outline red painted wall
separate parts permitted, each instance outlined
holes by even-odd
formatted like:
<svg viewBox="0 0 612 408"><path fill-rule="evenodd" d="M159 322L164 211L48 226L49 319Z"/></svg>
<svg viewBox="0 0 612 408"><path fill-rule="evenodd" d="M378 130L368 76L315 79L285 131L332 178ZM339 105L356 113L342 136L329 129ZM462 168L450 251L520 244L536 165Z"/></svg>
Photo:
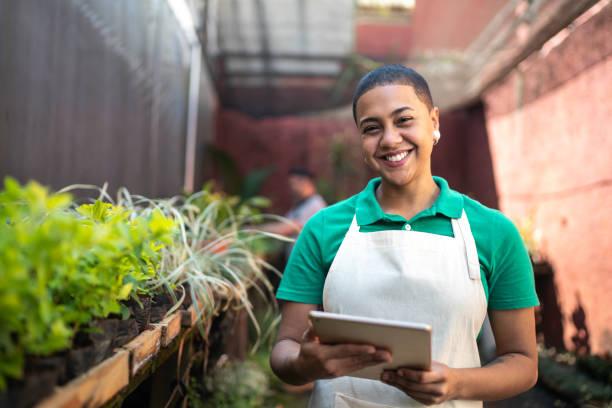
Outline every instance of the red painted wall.
<svg viewBox="0 0 612 408"><path fill-rule="evenodd" d="M585 17L544 46L544 50L533 54L499 84L485 94L487 125L501 210L517 221L524 220L533 212L541 252L554 268L559 301L564 318L566 348L574 349L572 338L577 331L573 316L581 307L585 312L590 345L593 352L612 352L612 238L612 132L608 123L612 115L612 6L608 5L584 23Z"/></svg>
<svg viewBox="0 0 612 408"><path fill-rule="evenodd" d="M319 116L290 116L254 119L236 111L222 110L217 113L216 130L216 147L228 152L238 163L243 175L259 167L274 167L274 172L265 184L261 193L273 200L274 210L283 213L290 207L292 200L287 185L287 173L291 167L298 166L308 167L323 183L336 183L340 191L338 198L347 197L361 190L369 177L361 158L359 141L355 126L351 117L343 118ZM335 162L333 155L334 147L344 167L350 168L342 173L340 178L335 181L332 169Z"/></svg>
<svg viewBox="0 0 612 408"><path fill-rule="evenodd" d="M355 51L357 54L384 59L392 57L404 57L408 56L411 48L411 28L409 24L395 24L389 23L385 24L379 23L357 23L356 28Z"/></svg>

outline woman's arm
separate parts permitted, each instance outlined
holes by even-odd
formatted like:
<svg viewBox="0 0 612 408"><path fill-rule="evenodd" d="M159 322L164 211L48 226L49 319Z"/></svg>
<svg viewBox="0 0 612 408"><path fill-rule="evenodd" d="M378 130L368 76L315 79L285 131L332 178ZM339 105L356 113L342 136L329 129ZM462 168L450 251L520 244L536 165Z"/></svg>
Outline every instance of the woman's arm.
<svg viewBox="0 0 612 408"><path fill-rule="evenodd" d="M317 310L318 305L292 302L283 302L282 309L282 315L276 342L271 352L270 361L271 366L276 375L284 381L294 385L301 385L317 379L338 377L368 366L382 363L392 360L389 352L370 345L359 345L351 344L329 345L321 344L313 331L308 318L308 313L312 310Z"/></svg>
<svg viewBox="0 0 612 408"><path fill-rule="evenodd" d="M415 399L425 404L437 404L450 399L487 400L495 400L507 398L528 390L536 383L538 374L537 363L538 359L535 335L534 307L520 309L506 310L490 310L489 315L497 346L497 358L483 367L458 369L452 368L440 363L434 363L431 371L421 371L402 368L394 371L386 371L383 375L383 381L402 390Z"/></svg>

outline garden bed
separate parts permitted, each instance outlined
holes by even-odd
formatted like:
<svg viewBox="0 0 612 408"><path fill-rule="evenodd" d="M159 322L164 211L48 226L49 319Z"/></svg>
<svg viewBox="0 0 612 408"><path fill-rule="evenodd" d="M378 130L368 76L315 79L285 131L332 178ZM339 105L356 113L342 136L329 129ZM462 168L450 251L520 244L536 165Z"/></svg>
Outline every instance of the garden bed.
<svg viewBox="0 0 612 408"><path fill-rule="evenodd" d="M129 388L134 379L149 366L153 365L162 350L170 348L182 332L181 317L185 314L189 316L195 315L195 309L192 305L190 309L176 312L159 323L153 324L131 341L115 351L113 355L65 385L56 388L51 396L35 406L42 408L65 408L79 406L100 407L116 397L123 391ZM188 319L189 327L193 326L197 321ZM142 381L141 377L138 382Z"/></svg>
<svg viewBox="0 0 612 408"><path fill-rule="evenodd" d="M256 211L247 205L218 193L203 191L192 196L158 200L134 196L121 189L116 204L103 189L94 204L77 205L67 193L51 193L34 182L22 187L15 180L5 179L5 190L0 191L0 268L4 271L0 284L0 374L0 405L13 407L50 406L100 406L133 388L135 383L154 370L157 362L173 351L182 332L194 332L193 325L206 338L208 328L204 327L212 318L229 309L245 308L250 313L247 290L260 282L269 287L262 270L268 266L254 251L253 241L263 235L252 229L241 229L242 225L252 225Z"/></svg>

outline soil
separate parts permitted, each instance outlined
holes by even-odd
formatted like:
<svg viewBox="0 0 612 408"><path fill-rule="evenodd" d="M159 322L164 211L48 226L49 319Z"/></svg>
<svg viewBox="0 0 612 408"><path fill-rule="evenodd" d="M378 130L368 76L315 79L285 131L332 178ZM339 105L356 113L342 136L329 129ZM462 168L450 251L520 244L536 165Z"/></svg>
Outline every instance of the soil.
<svg viewBox="0 0 612 408"><path fill-rule="evenodd" d="M156 323L164 319L166 312L173 306L173 301L170 295L164 294L157 294L153 299L151 307L151 315L150 319L152 323Z"/></svg>

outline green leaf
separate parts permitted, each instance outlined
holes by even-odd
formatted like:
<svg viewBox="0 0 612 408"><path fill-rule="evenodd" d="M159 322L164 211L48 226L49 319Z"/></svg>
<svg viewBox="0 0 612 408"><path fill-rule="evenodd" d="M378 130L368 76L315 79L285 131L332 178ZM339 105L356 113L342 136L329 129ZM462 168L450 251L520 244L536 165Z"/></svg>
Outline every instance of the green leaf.
<svg viewBox="0 0 612 408"><path fill-rule="evenodd" d="M132 290L133 286L133 284L132 283L128 283L124 285L123 286L118 295L118 299L122 300L127 299Z"/></svg>

